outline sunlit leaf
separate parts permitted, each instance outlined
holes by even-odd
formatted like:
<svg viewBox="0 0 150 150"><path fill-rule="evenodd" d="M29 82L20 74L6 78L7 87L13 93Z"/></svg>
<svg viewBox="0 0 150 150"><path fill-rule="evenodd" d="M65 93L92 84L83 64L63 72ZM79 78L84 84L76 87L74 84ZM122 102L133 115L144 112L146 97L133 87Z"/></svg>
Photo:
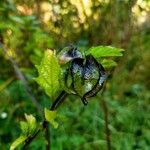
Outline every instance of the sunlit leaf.
<svg viewBox="0 0 150 150"><path fill-rule="evenodd" d="M44 55L44 58L42 60L40 65L38 66L37 67L39 73L39 77L36 78L37 83L45 90L46 94L50 96L52 98L54 97L56 93L59 89L60 85L59 83L60 73L60 67L58 63L57 59L55 55L51 50L47 50Z"/></svg>
<svg viewBox="0 0 150 150"><path fill-rule="evenodd" d="M19 138L16 139L12 144L10 148L10 150L14 150L15 148L21 144L27 139L30 137L32 137L35 133L36 130L37 132L37 123L35 117L33 115L29 115L25 114L26 122L25 121L21 121L20 123L20 127L22 131L22 132Z"/></svg>
<svg viewBox="0 0 150 150"><path fill-rule="evenodd" d="M107 59L103 59L101 63L102 64L104 68L109 68L117 66L117 63L115 61Z"/></svg>
<svg viewBox="0 0 150 150"><path fill-rule="evenodd" d="M20 127L22 131L22 134L27 136L29 131L29 127L27 122L23 121L20 122Z"/></svg>
<svg viewBox="0 0 150 150"><path fill-rule="evenodd" d="M11 144L10 149L11 150L17 149L15 148L17 147L21 144L24 143L27 138L27 136L21 136L18 138Z"/></svg>
<svg viewBox="0 0 150 150"><path fill-rule="evenodd" d="M37 126L36 120L34 116L33 115L29 115L25 114L25 117L27 121L29 131L27 132L31 135L34 134L36 130Z"/></svg>
<svg viewBox="0 0 150 150"><path fill-rule="evenodd" d="M95 58L105 57L116 56L123 56L122 51L123 53L123 49L121 49L109 46L99 46L95 47L91 47L86 53L86 55L92 54Z"/></svg>
<svg viewBox="0 0 150 150"><path fill-rule="evenodd" d="M47 120L54 128L58 128L58 124L55 120L57 117L57 112L55 111L51 111L46 108L44 110L46 122Z"/></svg>

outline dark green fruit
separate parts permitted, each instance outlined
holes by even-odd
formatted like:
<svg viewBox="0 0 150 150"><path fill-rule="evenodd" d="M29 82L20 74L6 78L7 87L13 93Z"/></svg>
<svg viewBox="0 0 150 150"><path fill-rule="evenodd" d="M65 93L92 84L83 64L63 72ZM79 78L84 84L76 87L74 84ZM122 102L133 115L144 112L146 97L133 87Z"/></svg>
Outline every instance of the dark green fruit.
<svg viewBox="0 0 150 150"><path fill-rule="evenodd" d="M95 96L98 92L102 89L104 81L106 80L106 74L104 69L102 65L99 63L97 61L92 55L89 55L84 58L80 51L76 48L71 46L72 47L69 47L65 48L59 57L62 63L63 62L67 63L64 74L64 88L66 91L66 92L74 94L79 96L84 104L87 104L87 98Z"/></svg>

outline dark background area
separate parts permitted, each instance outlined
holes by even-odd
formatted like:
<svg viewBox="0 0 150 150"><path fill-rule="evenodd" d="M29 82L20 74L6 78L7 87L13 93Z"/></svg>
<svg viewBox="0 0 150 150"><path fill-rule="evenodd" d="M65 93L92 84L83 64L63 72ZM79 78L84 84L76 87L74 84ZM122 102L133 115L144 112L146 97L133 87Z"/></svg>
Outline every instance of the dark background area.
<svg viewBox="0 0 150 150"><path fill-rule="evenodd" d="M37 76L37 72L35 65L39 64L44 52L47 48L53 48L59 51L64 47L71 43L77 46L81 49L86 50L91 46L104 45L109 45L124 49L124 56L116 59L118 66L108 71L110 74L103 95L99 94L98 96L91 99L88 106L84 107L79 98L70 96L59 110L60 113L66 116L67 120L61 123L57 130L52 129L52 150L107 150L104 115L102 100L106 101L108 109L108 117L109 124L111 145L113 150L150 150L150 61L150 4L149 0L51 0L0 0L0 41L6 48L8 53L16 62L19 69L25 77L34 96L43 107L50 106L51 102L50 98L46 96L44 92L33 79ZM0 49L0 149L3 150L9 149L10 144L20 135L19 125L19 121L24 119L24 113L32 114L40 120L40 115L32 102L30 97L26 92L23 82L19 79L14 70L13 66L5 52ZM39 135L35 141L31 144L30 149L44 149L44 139Z"/></svg>

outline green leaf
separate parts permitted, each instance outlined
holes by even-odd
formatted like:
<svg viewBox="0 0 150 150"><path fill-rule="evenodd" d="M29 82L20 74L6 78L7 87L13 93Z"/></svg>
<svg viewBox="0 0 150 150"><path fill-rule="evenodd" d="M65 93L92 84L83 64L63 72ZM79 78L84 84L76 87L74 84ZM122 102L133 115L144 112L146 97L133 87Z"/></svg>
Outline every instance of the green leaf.
<svg viewBox="0 0 150 150"><path fill-rule="evenodd" d="M50 96L52 98L53 98L58 90L59 90L60 86L59 82L60 74L60 67L58 63L58 61L55 55L52 51L48 50L47 50L44 55L44 58L42 60L40 65L38 66L37 67L39 75L40 76L35 79L40 86L45 90L46 94Z"/></svg>
<svg viewBox="0 0 150 150"><path fill-rule="evenodd" d="M20 122L20 127L22 131L22 134L27 136L29 131L29 127L27 122L23 121Z"/></svg>
<svg viewBox="0 0 150 150"><path fill-rule="evenodd" d="M10 149L11 150L17 149L15 148L17 147L21 144L24 143L27 138L27 136L21 136L18 138L11 144Z"/></svg>
<svg viewBox="0 0 150 150"><path fill-rule="evenodd" d="M92 54L90 55L92 55L96 58L104 57L117 56L123 56L122 51L123 53L123 49L121 49L109 46L99 46L95 47L91 47L86 53L86 55Z"/></svg>
<svg viewBox="0 0 150 150"><path fill-rule="evenodd" d="M55 111L51 111L46 108L44 110L46 122L47 120L54 128L58 128L58 124L55 120L57 117L57 112Z"/></svg>
<svg viewBox="0 0 150 150"><path fill-rule="evenodd" d="M32 137L34 134L36 130L37 132L37 123L35 117L33 115L29 115L25 114L26 122L25 121L21 121L20 123L20 127L22 131L22 133L20 137L15 140L12 144L10 148L10 150L14 150L17 146L24 142L24 141L30 137Z"/></svg>
<svg viewBox="0 0 150 150"><path fill-rule="evenodd" d="M25 117L27 121L28 127L28 133L29 135L33 135L35 132L37 128L37 123L35 117L33 115L29 115L25 114Z"/></svg>
<svg viewBox="0 0 150 150"><path fill-rule="evenodd" d="M22 24L24 23L23 19L20 17L16 16L12 16L9 18L16 22Z"/></svg>
<svg viewBox="0 0 150 150"><path fill-rule="evenodd" d="M12 77L10 78L4 82L5 83L0 84L0 92L6 88L14 79L14 77Z"/></svg>
<svg viewBox="0 0 150 150"><path fill-rule="evenodd" d="M103 59L101 63L102 64L104 68L109 68L117 66L117 63L115 61L107 59Z"/></svg>

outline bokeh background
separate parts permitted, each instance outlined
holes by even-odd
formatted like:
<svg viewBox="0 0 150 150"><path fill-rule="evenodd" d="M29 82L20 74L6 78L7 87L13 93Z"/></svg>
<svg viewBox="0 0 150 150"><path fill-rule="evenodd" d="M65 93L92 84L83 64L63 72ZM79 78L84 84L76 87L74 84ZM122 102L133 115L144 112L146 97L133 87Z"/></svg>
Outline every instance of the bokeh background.
<svg viewBox="0 0 150 150"><path fill-rule="evenodd" d="M24 113L33 114L40 122L41 117L32 101L23 82L16 73L14 69L14 64L10 61L10 56L14 60L25 78L34 96L43 108L50 106L51 102L50 98L46 96L44 92L33 79L37 76L37 72L35 65L39 64L44 52L47 48L52 48L59 51L64 47L71 43L85 50L92 46L101 45L110 45L116 47L125 49L124 56L116 59L118 66L109 70L109 77L103 94L91 99L88 106L84 107L81 102L77 97L70 96L59 109L60 113L68 118L61 123L57 130L52 129L52 137L51 142L52 146L52 150L107 150L107 145L105 123L105 110L102 101L104 100L107 105L108 125L110 132L110 140L112 150L150 150L150 58L150 0L0 0L0 41L6 48L9 56L0 48L0 149L3 150L9 149L10 143L19 136L20 132L19 125L19 121L24 119ZM30 146L29 149L40 150L44 149L44 139L41 134Z"/></svg>

